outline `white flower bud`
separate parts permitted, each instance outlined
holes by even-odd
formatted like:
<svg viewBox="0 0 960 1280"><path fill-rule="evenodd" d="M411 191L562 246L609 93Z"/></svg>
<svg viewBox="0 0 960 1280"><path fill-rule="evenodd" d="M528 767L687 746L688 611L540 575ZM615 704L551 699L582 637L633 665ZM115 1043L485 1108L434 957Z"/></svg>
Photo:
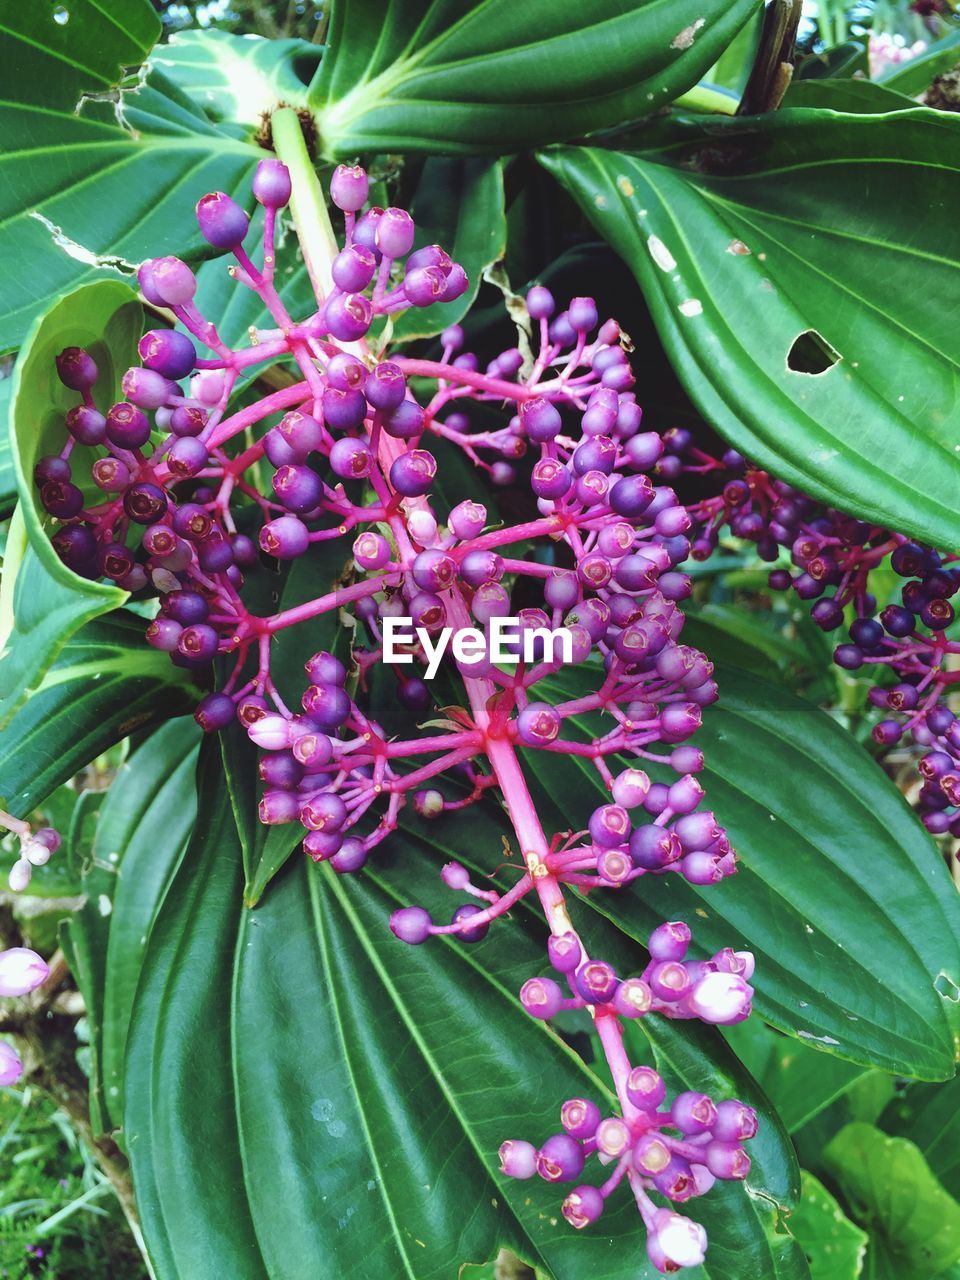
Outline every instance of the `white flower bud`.
<svg viewBox="0 0 960 1280"><path fill-rule="evenodd" d="M29 885L32 874L32 868L30 862L21 857L11 868L8 881L10 889L16 892L21 892Z"/></svg>

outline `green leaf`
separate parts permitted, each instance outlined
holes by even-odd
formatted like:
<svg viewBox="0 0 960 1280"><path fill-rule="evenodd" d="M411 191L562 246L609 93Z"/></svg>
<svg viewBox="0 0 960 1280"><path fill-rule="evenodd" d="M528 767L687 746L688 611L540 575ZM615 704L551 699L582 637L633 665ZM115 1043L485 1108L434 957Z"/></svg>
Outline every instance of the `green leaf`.
<svg viewBox="0 0 960 1280"><path fill-rule="evenodd" d="M960 1260L960 1205L941 1188L916 1145L902 1138L890 1138L871 1125L857 1123L845 1126L824 1150L824 1161L836 1179L855 1216L871 1228L873 1248L886 1259L897 1280L926 1280Z"/></svg>
<svg viewBox="0 0 960 1280"><path fill-rule="evenodd" d="M411 207L417 229L417 247L438 242L466 272L471 285L466 293L454 302L410 309L401 315L392 329L392 340L400 341L433 336L461 319L473 304L480 286L483 271L503 256L506 249L506 231L502 167L499 161L432 157L427 159Z"/></svg>
<svg viewBox="0 0 960 1280"><path fill-rule="evenodd" d="M855 75L867 76L869 72L869 62L866 44L862 41L850 40L834 46L818 54L811 54L801 62L795 74L798 80L824 80L834 78L851 78Z"/></svg>
<svg viewBox="0 0 960 1280"><path fill-rule="evenodd" d="M642 1228L628 1195L615 1197L600 1229L574 1233L559 1218L557 1188L502 1180L495 1172L497 1145L509 1135L540 1140L555 1129L558 1101L584 1092L610 1106L609 1088L551 1029L524 1016L515 995L526 976L543 969L544 928L531 908L521 904L487 941L469 949L443 938L418 949L397 944L385 926L390 910L415 899L439 914L452 908L437 871L453 851L481 876L501 860L504 821L496 806L450 815L428 832L403 828L375 854L361 876L340 878L302 858L284 868L255 912L242 908L243 860L212 747L201 760L199 823L150 932L125 1060L125 1133L146 1240L158 1280L229 1273L236 1277L291 1276L320 1267L364 1280L396 1275L418 1280L447 1280L466 1262L483 1263L504 1244L558 1280L603 1275L605 1280L654 1280L643 1262ZM721 1207L704 1208L717 1223L719 1257L699 1274L712 1280L743 1278L725 1262L724 1238L762 1261L757 1280L806 1276L804 1268L779 1269L773 1258L789 1251L789 1236L767 1237L778 1203L789 1209L790 1152L773 1116L766 1112L752 1197L739 1185L723 1193L734 1222L725 1238ZM684 1052L665 1029L667 1054L683 1080L721 1069L724 1089L751 1089L728 1054L714 1066L715 1036Z"/></svg>
<svg viewBox="0 0 960 1280"><path fill-rule="evenodd" d="M0 625L0 643L7 650L0 678L0 724L10 717L26 692L37 684L65 642L81 625L125 602L128 594L117 587L81 578L63 564L50 544L50 520L40 508L32 475L38 457L60 451L66 438L63 415L79 398L59 382L54 357L66 346L81 345L92 353L101 374L94 393L102 411L119 397L120 377L134 361L143 318L132 290L118 282L105 281L79 288L64 297L34 324L14 368L9 425L13 461L20 498L23 536L18 528L9 538L5 563L10 614L5 625Z"/></svg>
<svg viewBox="0 0 960 1280"><path fill-rule="evenodd" d="M61 930L61 943L85 1001L90 1026L93 1067L91 1074L91 1121L95 1134L104 1134L120 1127L122 1111L122 1061L142 957L154 916L173 865L181 855L196 813L194 779L199 731L192 722L175 721L158 730L136 751L114 780L101 807L92 857L82 879L87 902Z"/></svg>
<svg viewBox="0 0 960 1280"><path fill-rule="evenodd" d="M0 376L0 519L6 519L12 512L17 500L16 476L14 468L9 432L5 428L8 418L12 387L11 371Z"/></svg>
<svg viewBox="0 0 960 1280"><path fill-rule="evenodd" d="M83 281L119 275L130 277L141 260L154 254L175 252L185 257L210 254L209 246L200 238L193 212L196 201L209 190L225 190L249 208L252 201L246 179L262 151L212 125L199 108L157 72L119 93L115 102L106 97L85 100L75 114L76 92L51 105L37 100L26 66L15 64L0 94L0 126L7 141L0 163L0 253L8 263L30 263L30 270L7 271L0 287L0 351L19 345L32 320L60 294ZM87 20L95 5L86 2L68 24L72 38L86 40ZM17 5L7 24L17 31L29 13L47 11L45 5Z"/></svg>
<svg viewBox="0 0 960 1280"><path fill-rule="evenodd" d="M640 941L662 919L681 919L689 923L699 950L709 954L727 945L756 952L755 1009L768 1022L810 1046L852 1061L927 1080L953 1076L960 973L960 903L934 846L894 786L869 757L830 716L781 688L735 669L718 667L720 702L706 710L696 741L707 759L700 780L740 859L739 873L717 885L696 889L677 875L643 877L639 892L592 894L589 903ZM538 759L535 786L558 808L554 829L582 826L584 783L600 792L592 766L553 754L548 764ZM579 696L587 679L568 668L550 683L550 701Z"/></svg>
<svg viewBox="0 0 960 1280"><path fill-rule="evenodd" d="M847 113L879 114L907 110L915 110L917 105L911 98L884 85L861 79L848 78L840 79L811 79L793 80L784 99L784 106L790 108L824 109Z"/></svg>
<svg viewBox="0 0 960 1280"><path fill-rule="evenodd" d="M762 1023L758 1017L724 1030L726 1040L769 1097L788 1132L794 1133L846 1092L869 1072L868 1068L817 1052L794 1039L787 1038Z"/></svg>
<svg viewBox="0 0 960 1280"><path fill-rule="evenodd" d="M837 1201L814 1175L803 1169L800 1203L790 1218L790 1226L800 1243L809 1263L812 1280L856 1280L861 1275L868 1236L845 1216Z"/></svg>
<svg viewBox="0 0 960 1280"><path fill-rule="evenodd" d="M501 152L505 143L514 150L584 134L654 112L697 82L757 7L755 0L531 0L492 0L466 7L443 0L335 0L328 49L309 93L326 155L346 158L365 150L409 150L456 153Z"/></svg>
<svg viewBox="0 0 960 1280"><path fill-rule="evenodd" d="M891 1135L909 1137L920 1149L934 1174L951 1195L960 1198L960 1085L960 1077L937 1085L909 1084L903 1093L891 1100L878 1121L878 1126Z"/></svg>
<svg viewBox="0 0 960 1280"><path fill-rule="evenodd" d="M17 100L30 102L49 110L73 112L82 95L110 94L132 69L136 69L161 33L160 20L148 0L128 0L107 7L94 0L71 0L69 6L6 3L3 7L2 28L6 43L5 89L10 93L15 83Z"/></svg>
<svg viewBox="0 0 960 1280"><path fill-rule="evenodd" d="M954 547L960 540L956 491L960 484L958 368L960 364L960 326L950 323L958 267L945 247L955 235L948 214L960 199L956 117L917 109L872 117L795 109L752 120L686 122L665 132L661 146L636 155L579 148L544 153L541 159L635 272L655 318L665 347L693 401L723 436L761 465L816 497L936 544ZM943 307L929 307L930 297L947 299Z"/></svg>
<svg viewBox="0 0 960 1280"><path fill-rule="evenodd" d="M211 120L228 124L238 123L256 129L261 123L261 117L280 103L297 107L305 105L307 84L314 74L322 52L321 47L299 39L267 39L247 34L241 36L216 29L179 31L152 52L150 62L202 107Z"/></svg>
<svg viewBox="0 0 960 1280"><path fill-rule="evenodd" d="M134 731L143 732L168 719L192 710L199 693L187 672L172 665L168 655L149 648L144 639L144 620L120 611L109 618L89 623L69 640L40 685L17 712L0 737L0 774L4 807L18 816L25 816L62 784L105 750Z"/></svg>
<svg viewBox="0 0 960 1280"><path fill-rule="evenodd" d="M743 92L756 56L762 29L762 15L759 13L744 25L722 53L713 67L709 69L705 76L707 82L732 90L739 96Z"/></svg>
<svg viewBox="0 0 960 1280"><path fill-rule="evenodd" d="M956 30L936 41L932 42L922 54L903 63L891 66L878 78L880 83L903 94L913 97L925 91L935 77L954 68L960 60L960 30Z"/></svg>

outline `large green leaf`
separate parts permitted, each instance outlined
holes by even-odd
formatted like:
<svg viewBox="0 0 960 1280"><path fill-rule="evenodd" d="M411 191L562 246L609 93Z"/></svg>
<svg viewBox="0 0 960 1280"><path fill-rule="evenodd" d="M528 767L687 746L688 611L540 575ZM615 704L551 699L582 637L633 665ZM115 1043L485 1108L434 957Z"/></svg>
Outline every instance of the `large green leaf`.
<svg viewBox="0 0 960 1280"><path fill-rule="evenodd" d="M496 807L450 815L430 831L401 829L358 877L340 879L302 859L284 868L255 912L241 907L242 858L213 749L201 765L199 823L150 933L126 1056L124 1127L145 1235L158 1280L223 1275L290 1280L322 1271L346 1272L360 1280L388 1275L447 1280L465 1262L484 1262L503 1243L536 1262L557 1280L603 1275L606 1280L653 1280L643 1261L642 1230L628 1196L616 1197L598 1229L574 1233L559 1219L556 1188L511 1183L494 1175L496 1147L508 1135L541 1138L554 1129L560 1099L583 1091L609 1105L608 1088L551 1029L524 1016L515 995L526 976L543 969L544 931L532 909L522 905L483 943L469 950L445 939L419 949L398 945L385 927L388 911L415 898L439 913L452 907L436 873L453 852L482 875L502 859L503 818ZM753 1086L710 1032L689 1042L667 1026L656 1051L677 1079L745 1095L765 1113L750 1190L733 1186L699 1205L719 1248L697 1278L741 1280L737 1256L756 1258L758 1280L807 1275L777 1217L790 1207L796 1176L784 1135ZM594 916L593 932L610 930Z"/></svg>
<svg viewBox="0 0 960 1280"><path fill-rule="evenodd" d="M725 826L741 860L739 873L718 885L694 889L678 875L644 877L635 891L591 895L590 903L640 940L661 919L687 920L700 950L710 953L723 946L747 947L757 954L755 1007L765 1020L812 1046L852 1061L930 1080L953 1076L960 979L960 902L934 846L894 786L865 752L828 715L783 689L731 668L719 668L720 702L707 710L696 740L707 760L701 779L710 805ZM538 760L536 786L557 805L556 826L582 828L583 783L596 787L596 773L571 757L552 756L550 765ZM577 695L587 684L568 669L551 690L551 701Z"/></svg>
<svg viewBox="0 0 960 1280"><path fill-rule="evenodd" d="M645 293L668 353L694 402L722 434L756 461L803 489L854 513L951 549L960 543L958 428L960 424L957 234L952 212L960 198L960 119L919 109L878 116L795 109L756 119L689 121L667 131L659 145L637 156L582 148L546 152L541 161L576 197L590 220L628 262Z"/></svg>
<svg viewBox="0 0 960 1280"><path fill-rule="evenodd" d="M245 180L261 151L212 125L202 111L157 71L112 95L102 90L113 63L88 71L85 64L74 69L66 91L45 96L59 65L42 39L67 32L71 51L95 46L101 28L94 15L107 13L87 0L72 8L70 23L61 29L51 20L48 5L4 4L6 34L32 47L36 35L38 55L47 58L41 73L28 58L11 63L0 91L0 123L6 143L0 162L0 256L19 269L6 272L0 287L0 351L18 345L31 322L57 295L82 281L120 274L129 277L142 258L172 252L187 256L210 252L198 233L192 208L208 190L225 189L246 204L252 202ZM100 92L77 106L81 88ZM123 9L135 13L150 6L137 0ZM32 31L38 15L44 16L42 33Z"/></svg>
<svg viewBox="0 0 960 1280"><path fill-rule="evenodd" d="M189 711L200 694L187 672L174 666L167 655L150 648L143 639L144 620L122 612L87 624L66 643L52 667L0 735L0 792L6 809L22 817L107 748L132 733L144 731L165 720Z"/></svg>
<svg viewBox="0 0 960 1280"><path fill-rule="evenodd" d="M120 1127L122 1112L122 1062L141 961L155 913L171 869L181 854L195 818L196 725L177 720L155 732L130 758L113 782L99 812L92 856L82 878L87 902L63 928L60 939L85 1001L93 1056L91 1075L91 1122L97 1135Z"/></svg>
<svg viewBox="0 0 960 1280"><path fill-rule="evenodd" d="M83 95L110 94L129 72L137 68L161 33L161 23L149 0L126 0L108 5L94 0L72 0L69 5L21 4L14 0L1 0L0 5L0 26L5 44L5 89L15 82L18 100L34 102L43 109L72 112Z"/></svg>
<svg viewBox="0 0 960 1280"><path fill-rule="evenodd" d="M0 723L9 718L28 689L36 685L65 642L83 624L123 603L128 594L117 587L81 578L63 564L49 543L50 523L38 503L32 474L37 457L60 451L67 438L63 416L79 398L60 383L54 359L64 347L76 345L88 348L101 371L94 394L102 411L119 396L120 377L135 359L141 328L141 309L132 291L121 282L103 281L78 289L62 298L34 324L14 369L9 424L13 462L20 499L21 524L17 522L8 541L4 590L10 611L0 625L0 642L6 650L0 677Z"/></svg>
<svg viewBox="0 0 960 1280"><path fill-rule="evenodd" d="M261 124L261 117L280 103L299 107L305 104L307 83L315 72L322 51L318 46L299 39L266 39L251 35L238 35L216 29L179 31L152 52L150 62L197 102L213 120L229 124L238 123L255 128Z"/></svg>
<svg viewBox="0 0 960 1280"><path fill-rule="evenodd" d="M874 1263L867 1274L888 1275L899 1280L928 1280L960 1259L960 1205L941 1188L916 1145L902 1138L890 1138L871 1125L857 1123L845 1126L824 1151L825 1163L839 1184L856 1217L872 1228L871 1253L875 1250L882 1260Z"/></svg>
<svg viewBox="0 0 960 1280"><path fill-rule="evenodd" d="M856 1280L861 1274L868 1235L846 1217L835 1199L814 1175L804 1170L802 1176L802 1194L798 1208L791 1217L790 1224L809 1261L812 1280Z"/></svg>
<svg viewBox="0 0 960 1280"><path fill-rule="evenodd" d="M454 153L513 150L580 135L652 113L695 84L757 7L755 0L530 0L486 0L468 7L450 0L337 0L333 8L328 51L309 93L326 155L348 157L365 150L413 150Z"/></svg>
<svg viewBox="0 0 960 1280"><path fill-rule="evenodd" d="M960 1199L960 1086L960 1077L938 1085L910 1084L903 1093L891 1100L877 1123L886 1133L907 1137L919 1147L934 1174L950 1194Z"/></svg>

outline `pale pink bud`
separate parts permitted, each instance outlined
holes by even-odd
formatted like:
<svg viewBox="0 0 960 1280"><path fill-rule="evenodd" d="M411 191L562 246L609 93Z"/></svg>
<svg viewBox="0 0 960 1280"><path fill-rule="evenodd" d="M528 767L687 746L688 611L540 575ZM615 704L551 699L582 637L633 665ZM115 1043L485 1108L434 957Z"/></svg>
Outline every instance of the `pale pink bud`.
<svg viewBox="0 0 960 1280"><path fill-rule="evenodd" d="M32 950L24 947L16 947L0 952L0 997L17 997L25 995L41 985L48 977L49 969L42 957Z"/></svg>
<svg viewBox="0 0 960 1280"><path fill-rule="evenodd" d="M9 1086L15 1084L21 1077L23 1073L23 1068L21 1060L13 1048L5 1042L0 1041L0 1086Z"/></svg>

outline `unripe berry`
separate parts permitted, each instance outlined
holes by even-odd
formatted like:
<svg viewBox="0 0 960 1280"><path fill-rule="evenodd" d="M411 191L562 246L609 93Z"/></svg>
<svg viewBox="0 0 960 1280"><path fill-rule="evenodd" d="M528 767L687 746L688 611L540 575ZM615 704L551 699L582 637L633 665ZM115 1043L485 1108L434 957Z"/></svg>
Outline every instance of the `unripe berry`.
<svg viewBox="0 0 960 1280"><path fill-rule="evenodd" d="M215 192L202 197L196 207L196 215L201 233L210 244L219 249L233 249L240 246L249 228L249 218L245 211L229 196L222 192Z"/></svg>
<svg viewBox="0 0 960 1280"><path fill-rule="evenodd" d="M286 206L290 199L292 187L289 171L281 161L274 159L260 160L255 173L252 186L254 196L260 204L268 208L277 209Z"/></svg>

